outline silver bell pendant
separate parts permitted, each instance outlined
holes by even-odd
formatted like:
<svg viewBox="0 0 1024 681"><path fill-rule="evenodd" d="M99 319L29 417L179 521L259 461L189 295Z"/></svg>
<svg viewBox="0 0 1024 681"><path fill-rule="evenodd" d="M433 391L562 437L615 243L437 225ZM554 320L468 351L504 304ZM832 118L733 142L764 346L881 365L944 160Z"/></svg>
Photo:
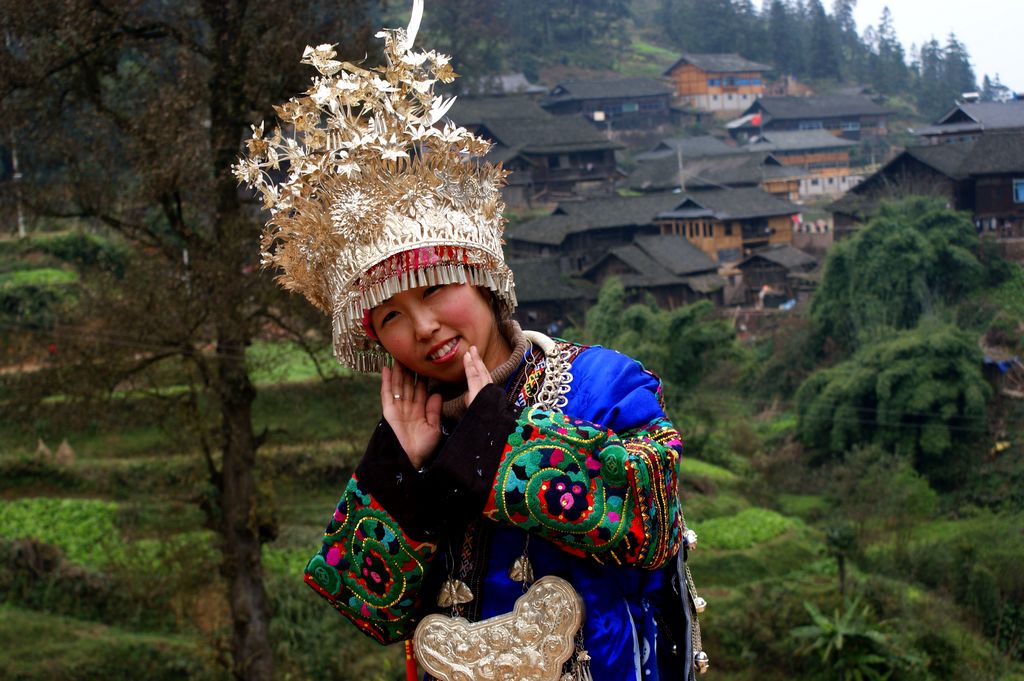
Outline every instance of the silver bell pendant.
<svg viewBox="0 0 1024 681"><path fill-rule="evenodd" d="M692 550L696 549L697 541L697 533L692 530L688 529L683 533L683 542L687 550Z"/></svg>
<svg viewBox="0 0 1024 681"><path fill-rule="evenodd" d="M707 606L707 601L703 598L698 596L694 598L694 606L697 613L703 613Z"/></svg>
<svg viewBox="0 0 1024 681"><path fill-rule="evenodd" d="M709 657L704 651L699 651L694 654L694 665L700 674L703 674L707 672L710 666Z"/></svg>

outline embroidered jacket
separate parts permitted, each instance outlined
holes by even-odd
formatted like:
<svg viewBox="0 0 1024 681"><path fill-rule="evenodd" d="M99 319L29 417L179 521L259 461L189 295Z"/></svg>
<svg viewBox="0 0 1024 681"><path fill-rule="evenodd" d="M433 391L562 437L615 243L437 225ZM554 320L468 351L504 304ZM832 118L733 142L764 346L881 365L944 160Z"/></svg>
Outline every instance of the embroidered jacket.
<svg viewBox="0 0 1024 681"><path fill-rule="evenodd" d="M573 380L566 407L559 413L531 406L541 372L524 365L516 388L491 385L482 390L440 446L428 470L415 471L386 421L381 420L329 523L320 549L306 567L306 582L367 634L384 644L410 637L420 617L432 610L438 585L454 569L439 546L462 547L467 525L482 517L489 527L483 578L473 586L483 594L477 615L482 618L510 610L523 588L505 574L513 559L525 550L527 535L545 540L528 544L536 575L559 574L573 583L584 598L587 612L584 634L597 678L615 678L641 670L640 647L655 646L655 594L665 585L661 569L671 563L679 548L681 524L676 491L681 439L664 414L660 381L633 360L609 349L571 346Z"/></svg>

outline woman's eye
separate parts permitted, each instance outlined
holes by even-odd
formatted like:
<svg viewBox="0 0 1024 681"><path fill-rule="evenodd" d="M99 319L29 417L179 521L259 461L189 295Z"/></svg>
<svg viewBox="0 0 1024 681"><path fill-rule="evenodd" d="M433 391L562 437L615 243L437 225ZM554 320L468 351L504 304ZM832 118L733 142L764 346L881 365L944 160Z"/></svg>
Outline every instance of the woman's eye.
<svg viewBox="0 0 1024 681"><path fill-rule="evenodd" d="M393 310L385 313L383 317L381 318L380 323L381 326L385 325L387 322L396 317L398 313Z"/></svg>
<svg viewBox="0 0 1024 681"><path fill-rule="evenodd" d="M430 296L437 291L444 288L446 285L437 285L433 286L429 286L424 292L424 297Z"/></svg>

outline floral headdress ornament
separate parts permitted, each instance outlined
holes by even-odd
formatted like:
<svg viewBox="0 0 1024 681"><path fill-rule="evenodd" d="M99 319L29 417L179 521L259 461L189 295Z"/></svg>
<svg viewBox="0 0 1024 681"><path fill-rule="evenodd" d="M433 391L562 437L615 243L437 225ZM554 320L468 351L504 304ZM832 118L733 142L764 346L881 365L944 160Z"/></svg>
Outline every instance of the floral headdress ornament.
<svg viewBox="0 0 1024 681"><path fill-rule="evenodd" d="M338 59L333 44L306 47L302 60L320 72L304 95L274 108L282 124L266 136L263 123L254 126L247 153L232 169L240 181L259 191L270 216L262 236L262 265L279 269L278 281L284 288L299 292L332 317L335 355L341 363L360 371L379 370L389 358L372 337L367 320L368 311L396 293L417 286L470 282L493 290L504 316L515 308L512 274L501 253L504 205L500 193L507 171L479 160L490 148L489 142L442 119L455 101L434 95L435 82L449 83L456 77L447 55L411 50L423 13L423 0L415 0L408 28L383 30L385 64L370 70Z"/></svg>

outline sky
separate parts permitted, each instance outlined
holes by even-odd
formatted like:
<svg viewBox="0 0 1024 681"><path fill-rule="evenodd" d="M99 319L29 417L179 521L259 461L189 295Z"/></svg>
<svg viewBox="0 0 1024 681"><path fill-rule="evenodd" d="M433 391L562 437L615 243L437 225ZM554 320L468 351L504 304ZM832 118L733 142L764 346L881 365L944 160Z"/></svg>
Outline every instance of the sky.
<svg viewBox="0 0 1024 681"><path fill-rule="evenodd" d="M920 45L934 37L944 45L950 32L954 32L961 43L967 47L979 86L986 72L992 78L998 73L1003 84L1018 92L1024 92L1024 60L1020 48L1020 31L1024 21L1024 0L857 0L855 19L860 34L869 26L877 26L884 7L889 6L896 32L908 55L912 44ZM831 12L831 2L823 2L827 10Z"/></svg>

